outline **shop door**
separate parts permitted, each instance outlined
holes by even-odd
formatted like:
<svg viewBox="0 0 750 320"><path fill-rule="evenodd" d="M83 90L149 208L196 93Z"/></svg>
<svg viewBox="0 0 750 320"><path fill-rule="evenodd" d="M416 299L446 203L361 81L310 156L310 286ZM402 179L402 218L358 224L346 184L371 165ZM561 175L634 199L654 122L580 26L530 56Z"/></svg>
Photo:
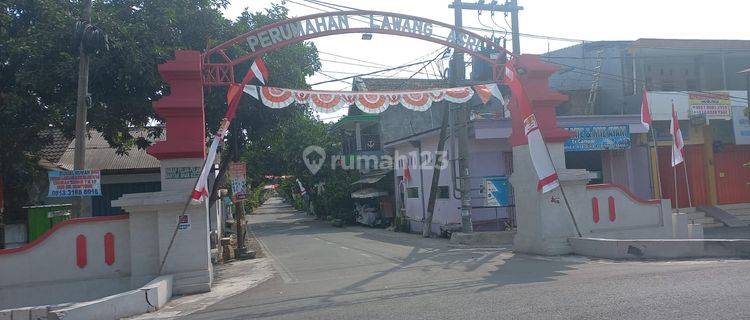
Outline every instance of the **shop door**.
<svg viewBox="0 0 750 320"><path fill-rule="evenodd" d="M718 201L721 204L743 203L750 202L750 146L744 146L728 145L722 147L720 151L715 153L715 161Z"/></svg>
<svg viewBox="0 0 750 320"><path fill-rule="evenodd" d="M685 147L689 182L693 207L708 204L708 189L705 181L704 168L704 159L702 149L702 145L689 145ZM671 147L659 147L658 151L659 171L661 182L662 197L672 201L672 207L675 208L676 204L674 198L674 171L671 165ZM685 178L684 163L676 167L679 207L684 208L689 206L689 201L687 191L687 184Z"/></svg>

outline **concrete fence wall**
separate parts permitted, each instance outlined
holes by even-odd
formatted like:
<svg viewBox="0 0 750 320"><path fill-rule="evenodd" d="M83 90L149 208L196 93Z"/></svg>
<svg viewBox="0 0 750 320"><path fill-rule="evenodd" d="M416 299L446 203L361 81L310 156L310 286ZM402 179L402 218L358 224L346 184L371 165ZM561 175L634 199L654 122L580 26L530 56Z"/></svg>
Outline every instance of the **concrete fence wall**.
<svg viewBox="0 0 750 320"><path fill-rule="evenodd" d="M579 214L583 211L583 217L578 217L578 221L581 232L592 236L612 238L672 238L672 225L671 212L668 200L651 199L647 200L639 198L627 189L617 184L587 185L584 203L577 204Z"/></svg>
<svg viewBox="0 0 750 320"><path fill-rule="evenodd" d="M59 223L34 241L21 247L9 249L0 250L0 309L6 308L87 300L130 289L130 237L128 215L99 217L73 219Z"/></svg>

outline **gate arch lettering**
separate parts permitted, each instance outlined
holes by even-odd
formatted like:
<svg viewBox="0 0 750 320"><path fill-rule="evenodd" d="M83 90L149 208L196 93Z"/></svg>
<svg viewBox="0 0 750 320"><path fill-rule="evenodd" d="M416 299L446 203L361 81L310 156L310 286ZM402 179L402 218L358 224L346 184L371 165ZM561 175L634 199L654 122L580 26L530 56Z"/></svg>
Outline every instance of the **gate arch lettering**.
<svg viewBox="0 0 750 320"><path fill-rule="evenodd" d="M509 52L488 38L462 28L456 28L451 24L415 16L389 12L377 11L354 10L322 13L298 17L276 22L247 32L208 50L202 55L203 69L203 80L205 85L227 85L234 82L234 66L263 54L285 46L307 40L331 35L355 33L371 33L388 34L419 39L440 44L459 50L472 56L486 61L497 68ZM235 56L230 55L234 51L244 52ZM238 50L226 50L234 47Z"/></svg>

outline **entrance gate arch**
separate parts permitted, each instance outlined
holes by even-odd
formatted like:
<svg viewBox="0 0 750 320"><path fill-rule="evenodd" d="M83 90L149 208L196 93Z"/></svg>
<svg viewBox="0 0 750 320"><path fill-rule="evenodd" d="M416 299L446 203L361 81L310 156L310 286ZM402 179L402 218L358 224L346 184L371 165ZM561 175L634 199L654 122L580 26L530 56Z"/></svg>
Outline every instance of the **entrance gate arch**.
<svg viewBox="0 0 750 320"><path fill-rule="evenodd" d="M205 153L205 118L202 86L228 86L235 83L235 66L282 47L310 39L339 34L364 33L376 33L408 37L445 45L487 62L493 69L493 77L497 82L501 77L503 64L511 53L488 38L468 30L435 20L398 13L379 11L354 10L321 13L282 20L249 31L201 53L197 51L176 51L175 59L159 65L159 72L170 86L171 94L153 103L155 110L166 122L167 140L157 142L148 149L148 153L159 159L192 158L203 158ZM179 137L179 140L170 140L168 136Z"/></svg>
<svg viewBox="0 0 750 320"><path fill-rule="evenodd" d="M285 46L307 40L331 35L357 33L379 33L413 38L440 44L453 48L488 62L494 69L495 78L500 75L499 70L509 52L488 38L462 28L438 21L410 15L379 11L354 10L322 13L298 17L276 22L247 32L208 50L202 55L203 71L203 80L205 85L220 86L234 83L234 66L263 54Z"/></svg>

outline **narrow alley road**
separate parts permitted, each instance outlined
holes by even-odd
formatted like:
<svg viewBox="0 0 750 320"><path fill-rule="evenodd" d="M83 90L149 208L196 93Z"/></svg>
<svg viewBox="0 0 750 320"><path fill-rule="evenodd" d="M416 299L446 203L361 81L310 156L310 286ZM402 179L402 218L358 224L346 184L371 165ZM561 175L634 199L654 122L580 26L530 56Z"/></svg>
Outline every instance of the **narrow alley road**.
<svg viewBox="0 0 750 320"><path fill-rule="evenodd" d="M182 319L501 319L745 319L750 317L750 284L747 280L750 273L750 263L745 260L657 262L616 262L571 256L561 257L540 257L514 254L507 248L471 248L452 246L444 239L424 239L415 235L358 227L335 228L298 213L278 199L271 199L251 220L250 228L262 244L276 271L273 279Z"/></svg>

